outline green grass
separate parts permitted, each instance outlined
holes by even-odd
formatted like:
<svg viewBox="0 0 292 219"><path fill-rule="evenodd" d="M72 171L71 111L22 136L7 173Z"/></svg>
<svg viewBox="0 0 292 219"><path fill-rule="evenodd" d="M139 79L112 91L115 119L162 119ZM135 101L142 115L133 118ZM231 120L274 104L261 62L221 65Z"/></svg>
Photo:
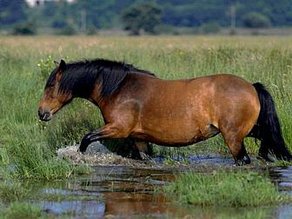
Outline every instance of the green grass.
<svg viewBox="0 0 292 219"><path fill-rule="evenodd" d="M13 203L9 205L9 207L2 212L0 218L7 219L24 219L31 218L29 219L46 218L50 218L45 216L42 212L41 208L35 205L29 203L17 202L13 202Z"/></svg>
<svg viewBox="0 0 292 219"><path fill-rule="evenodd" d="M89 131L99 127L103 122L99 111L96 107L81 100L77 100L62 110L48 123L39 122L37 116L38 102L42 95L47 75L53 66L52 60L59 60L63 57L67 61L96 58L103 58L126 61L140 68L152 71L160 78L169 79L187 78L222 72L236 74L252 82L260 81L265 84L272 94L275 100L282 125L283 132L288 146L292 150L292 107L291 103L292 99L292 37L174 37L94 37L0 37L0 51L0 94L0 171L22 178L38 178L53 179L70 177L77 168L66 161L56 158L55 149L78 142ZM230 153L220 137L217 137L190 147L177 149L158 147L154 148L157 154L188 153ZM258 147L253 140L247 140L248 153L257 154Z"/></svg>
<svg viewBox="0 0 292 219"><path fill-rule="evenodd" d="M42 215L40 207L34 204L28 203L27 200L32 197L33 193L32 185L28 182L22 182L11 178L0 182L0 218L6 219L11 219L16 218L14 219L29 218L38 218Z"/></svg>
<svg viewBox="0 0 292 219"><path fill-rule="evenodd" d="M2 182L0 182L0 198L1 202L9 203L10 202L20 201L26 198L28 198L31 192L31 189L27 187L22 183L21 182L10 179Z"/></svg>
<svg viewBox="0 0 292 219"><path fill-rule="evenodd" d="M270 181L268 177L260 175L254 172L225 172L221 171L217 172L215 170L212 174L200 173L187 173L180 176L173 182L172 182L164 188L164 192L179 203L204 206L213 206L250 207L270 205L292 201L290 196L282 194L280 194L274 184Z"/></svg>

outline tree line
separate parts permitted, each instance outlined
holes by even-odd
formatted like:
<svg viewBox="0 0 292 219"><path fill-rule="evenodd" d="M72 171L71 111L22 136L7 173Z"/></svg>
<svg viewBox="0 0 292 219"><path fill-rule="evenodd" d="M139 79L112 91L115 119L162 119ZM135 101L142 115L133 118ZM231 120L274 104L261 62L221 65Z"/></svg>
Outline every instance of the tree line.
<svg viewBox="0 0 292 219"><path fill-rule="evenodd" d="M39 30L56 33L67 34L74 34L80 32L90 34L103 29L123 29L128 30L130 34L139 34L143 32L154 34L167 31L178 27L192 28L203 27L207 31L214 31L221 27L227 27L231 26L252 28L269 27L286 27L292 25L292 7L291 0L280 0L276 1L272 0L206 0L202 1L198 0L152 0L148 1L138 0L76 0L70 3L65 0L51 1L46 0L42 1L38 0L32 8L23 0L0 0L0 26L1 30L13 31L16 33L31 34L35 33Z"/></svg>

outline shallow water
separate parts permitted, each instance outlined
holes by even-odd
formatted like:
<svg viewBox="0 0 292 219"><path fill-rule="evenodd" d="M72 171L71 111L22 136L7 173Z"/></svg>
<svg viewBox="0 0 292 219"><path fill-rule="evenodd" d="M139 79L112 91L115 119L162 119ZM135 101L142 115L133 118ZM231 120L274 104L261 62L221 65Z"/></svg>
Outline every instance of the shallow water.
<svg viewBox="0 0 292 219"><path fill-rule="evenodd" d="M239 218L273 218L284 219L292 218L292 205L285 205L256 208L217 208L215 207L205 208L190 206L184 206L172 203L154 190L174 179L177 174L182 171L187 171L188 168L171 168L137 169L129 167L115 166L107 166L103 167L94 167L95 171L92 175L78 178L65 182L43 184L35 186L37 193L45 198L42 201L34 201L41 205L42 209L54 217L83 218L170 218ZM232 159L218 156L200 157L190 157L192 169L194 165L197 166L198 171L211 171L214 167L218 168L229 167L233 165ZM279 185L280 190L284 192L292 193L292 167L275 167L268 170L272 180Z"/></svg>

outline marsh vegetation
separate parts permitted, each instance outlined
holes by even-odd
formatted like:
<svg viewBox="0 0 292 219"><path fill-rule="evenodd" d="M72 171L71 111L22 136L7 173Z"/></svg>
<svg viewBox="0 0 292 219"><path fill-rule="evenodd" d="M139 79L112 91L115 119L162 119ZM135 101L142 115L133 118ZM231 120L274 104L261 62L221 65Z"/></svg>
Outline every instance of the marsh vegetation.
<svg viewBox="0 0 292 219"><path fill-rule="evenodd" d="M292 37L168 37L164 36L158 37L80 37L0 37L0 44L1 49L0 58L0 95L0 155L1 201L7 198L8 202L20 202L12 196L21 197L21 193L12 193L6 194L8 180L38 179L43 180L65 179L77 174L88 173L88 167L74 165L67 160L61 159L56 156L56 149L77 143L87 132L101 126L102 118L97 108L89 103L79 99L63 109L52 121L46 124L39 122L37 116L37 110L38 102L42 94L46 78L54 66L53 61L63 58L67 61L100 58L123 61L155 73L159 78L170 79L187 78L219 73L231 73L242 77L252 82L258 82L264 83L273 96L281 122L283 134L289 149L292 150L292 103ZM169 160L178 156L186 157L190 155L207 154L220 154L230 156L220 136L195 145L178 149L154 146L155 155L166 155ZM246 144L248 153L255 157L258 151L258 146L254 140L247 139ZM2 203L0 207L15 209L20 206L16 204L11 207L6 203ZM34 214L37 210L23 206ZM253 176L256 180L258 176ZM18 188L17 181L15 185Z"/></svg>

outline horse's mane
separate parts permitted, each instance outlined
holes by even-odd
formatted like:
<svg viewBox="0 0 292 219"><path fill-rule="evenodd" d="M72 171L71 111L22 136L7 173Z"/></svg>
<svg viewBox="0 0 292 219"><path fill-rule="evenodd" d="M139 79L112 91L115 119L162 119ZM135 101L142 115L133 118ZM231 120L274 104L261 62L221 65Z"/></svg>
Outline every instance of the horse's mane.
<svg viewBox="0 0 292 219"><path fill-rule="evenodd" d="M87 60L74 62L66 64L66 68L62 74L62 78L60 84L59 91L66 93L73 93L73 95L81 97L88 97L91 93L97 80L101 82L101 97L107 96L118 90L121 86L125 78L128 74L137 73L145 74L155 76L153 73L143 70L137 68L130 64L122 62L108 60L102 59L96 59L94 60ZM53 82L54 83L57 71L58 66L51 74L47 82L46 87L52 86Z"/></svg>

